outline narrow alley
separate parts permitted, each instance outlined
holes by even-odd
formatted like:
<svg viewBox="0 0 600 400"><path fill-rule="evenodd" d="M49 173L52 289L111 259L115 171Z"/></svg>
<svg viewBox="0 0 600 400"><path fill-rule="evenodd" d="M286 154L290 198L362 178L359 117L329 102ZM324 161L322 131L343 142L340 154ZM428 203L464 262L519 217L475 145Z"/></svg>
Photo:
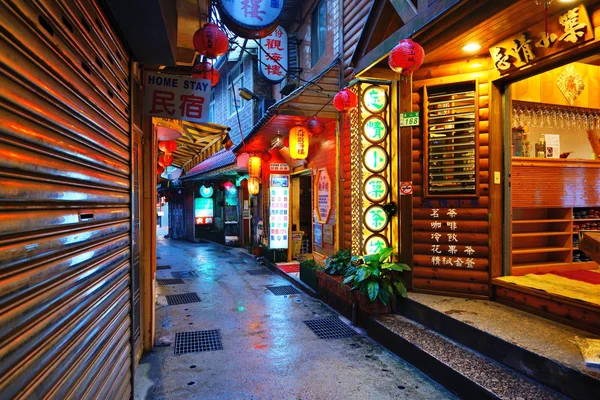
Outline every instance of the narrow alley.
<svg viewBox="0 0 600 400"><path fill-rule="evenodd" d="M182 278L183 283L168 282L167 286L157 286L156 345L154 351L143 356L136 373L136 399L430 399L454 398L451 394L420 372L367 337L361 332L343 323L339 315L321 302L301 292L291 295L274 295L268 287L287 287L290 283L256 262L253 257L240 250L206 242L197 244L160 238L158 242L158 265L163 267L157 272L157 282ZM321 339L307 326L306 321L332 320L341 322L343 338ZM177 333L211 331L216 334L216 339L204 339L200 344L181 347L176 342ZM192 303L167 305L167 295L197 294L200 300Z"/></svg>

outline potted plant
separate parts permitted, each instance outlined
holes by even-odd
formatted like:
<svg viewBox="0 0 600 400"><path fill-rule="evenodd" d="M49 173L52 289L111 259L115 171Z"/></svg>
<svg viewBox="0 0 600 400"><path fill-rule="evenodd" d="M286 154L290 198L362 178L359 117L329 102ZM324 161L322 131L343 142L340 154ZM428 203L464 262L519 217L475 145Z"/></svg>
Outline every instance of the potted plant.
<svg viewBox="0 0 600 400"><path fill-rule="evenodd" d="M315 291L317 291L317 273L321 268L315 261L314 259L307 259L300 262L300 277L301 281L305 283L306 285L310 287Z"/></svg>
<svg viewBox="0 0 600 400"><path fill-rule="evenodd" d="M340 297L344 291L341 285L347 269L350 265L351 257L350 249L346 250L340 250L334 254L328 257L325 263L325 268L317 273L319 280L319 286L328 291Z"/></svg>
<svg viewBox="0 0 600 400"><path fill-rule="evenodd" d="M396 294L407 298L407 291L403 281L400 275L401 271L409 271L410 267L405 264L390 261L393 252L393 248L385 248L374 254L362 256L356 256L352 257L351 265L347 270L343 285L349 284L353 287L350 289L359 292L358 298L360 310L368 313L391 312L391 303L395 302Z"/></svg>

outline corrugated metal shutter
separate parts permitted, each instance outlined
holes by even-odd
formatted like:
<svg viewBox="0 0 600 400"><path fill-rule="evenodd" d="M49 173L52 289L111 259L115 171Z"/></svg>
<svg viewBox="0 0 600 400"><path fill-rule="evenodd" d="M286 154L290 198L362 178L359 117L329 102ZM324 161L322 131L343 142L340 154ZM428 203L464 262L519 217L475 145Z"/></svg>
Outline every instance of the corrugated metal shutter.
<svg viewBox="0 0 600 400"><path fill-rule="evenodd" d="M131 392L131 296L130 287L131 233L131 159L129 103L129 58L125 49L113 33L110 24L95 2L78 0L48 1L4 1L0 2L0 183L0 398L94 398L108 399L129 397Z"/></svg>

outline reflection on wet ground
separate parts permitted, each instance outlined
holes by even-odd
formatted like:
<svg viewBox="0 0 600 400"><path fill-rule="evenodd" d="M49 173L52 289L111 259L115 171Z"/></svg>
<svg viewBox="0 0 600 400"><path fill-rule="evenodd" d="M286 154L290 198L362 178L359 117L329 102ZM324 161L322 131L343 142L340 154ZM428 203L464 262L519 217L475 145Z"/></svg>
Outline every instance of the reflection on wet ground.
<svg viewBox="0 0 600 400"><path fill-rule="evenodd" d="M156 346L153 352L143 356L136 373L136 399L415 399L431 399L452 398L450 394L418 371L362 334L350 338L322 340L318 338L302 321L338 315L318 300L304 294L276 296L265 287L290 284L283 278L275 274L249 275L246 270L263 268L255 262L253 257L242 251L208 243L200 244L158 239L158 265L168 264L173 269L157 271L157 278L173 278L172 272L193 271L197 277L182 280L184 284L157 287L156 314ZM223 350L194 352L174 355L175 333L219 329ZM196 292L202 302L168 306L165 295Z"/></svg>

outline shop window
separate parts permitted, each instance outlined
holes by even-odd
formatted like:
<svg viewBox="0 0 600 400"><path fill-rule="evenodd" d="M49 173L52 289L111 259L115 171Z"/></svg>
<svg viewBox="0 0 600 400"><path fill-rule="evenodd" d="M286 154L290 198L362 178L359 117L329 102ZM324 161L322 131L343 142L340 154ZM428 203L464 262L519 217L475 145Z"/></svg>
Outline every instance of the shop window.
<svg viewBox="0 0 600 400"><path fill-rule="evenodd" d="M428 111L424 117L424 179L425 195L429 197L476 197L478 185L478 163L479 159L478 148L478 104L477 81L457 84L438 86L425 86L424 91L424 109Z"/></svg>
<svg viewBox="0 0 600 400"><path fill-rule="evenodd" d="M240 96L240 90L244 85L244 80L243 73L244 75L243 63L239 63L235 68L233 68L228 76L228 104L229 116L232 116L236 112L236 108L239 112L243 107L243 102Z"/></svg>
<svg viewBox="0 0 600 400"><path fill-rule="evenodd" d="M321 0L313 11L311 21L311 52L312 66L316 65L325 52L326 44L326 36L327 32L326 21L327 17L326 4L326 0Z"/></svg>

